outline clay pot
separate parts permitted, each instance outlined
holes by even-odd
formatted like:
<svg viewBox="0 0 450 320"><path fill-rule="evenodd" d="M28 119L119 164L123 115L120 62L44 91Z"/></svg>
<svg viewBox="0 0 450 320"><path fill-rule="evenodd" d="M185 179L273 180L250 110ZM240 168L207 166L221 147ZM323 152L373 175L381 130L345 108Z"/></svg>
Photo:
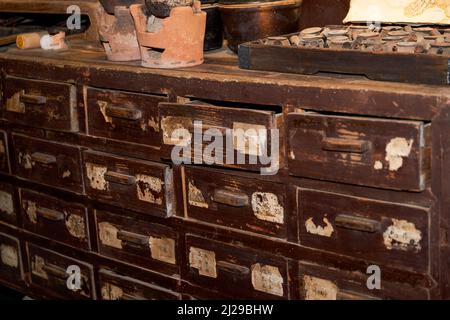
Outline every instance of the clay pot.
<svg viewBox="0 0 450 320"><path fill-rule="evenodd" d="M162 18L168 17L170 16L170 12L173 8L177 7L186 6L190 6L193 4L193 0L145 0L146 5L150 13L151 14L157 17Z"/></svg>
<svg viewBox="0 0 450 320"><path fill-rule="evenodd" d="M228 41L228 46L232 51L237 52L239 44L272 36L278 36L293 33L298 31L301 11L302 0L258 1L254 1L245 0L241 1L231 0L219 0L219 8L221 12L224 25L224 31L225 37Z"/></svg>
<svg viewBox="0 0 450 320"><path fill-rule="evenodd" d="M204 44L204 51L207 51L221 48L223 43L223 25L219 9L217 3L214 3L218 0L214 0L210 1L202 1L202 11L206 12L207 14L206 28Z"/></svg>
<svg viewBox="0 0 450 320"><path fill-rule="evenodd" d="M108 14L114 14L114 8L117 6L123 6L128 7L132 4L143 4L144 2L144 0L100 0L100 2L103 6L105 10Z"/></svg>

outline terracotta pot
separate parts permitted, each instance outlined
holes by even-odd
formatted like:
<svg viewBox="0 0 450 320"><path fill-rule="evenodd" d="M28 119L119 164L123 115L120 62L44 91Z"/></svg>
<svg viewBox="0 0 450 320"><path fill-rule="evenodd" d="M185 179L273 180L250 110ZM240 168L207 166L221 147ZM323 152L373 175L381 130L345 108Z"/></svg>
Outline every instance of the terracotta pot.
<svg viewBox="0 0 450 320"><path fill-rule="evenodd" d="M207 12L207 17L205 37L204 44L204 51L207 51L221 48L223 43L223 25L218 5L212 1L205 3L205 1L202 1L202 11Z"/></svg>
<svg viewBox="0 0 450 320"><path fill-rule="evenodd" d="M106 12L110 14L114 14L114 8L117 6L123 6L128 7L132 4L143 4L144 2L144 0L100 0L100 2L103 6Z"/></svg>
<svg viewBox="0 0 450 320"><path fill-rule="evenodd" d="M239 44L246 42L264 38L271 36L277 36L285 34L293 33L299 30L302 0L258 1L242 0L244 1L228 0L219 0L219 7L224 25L224 29L225 37L228 41L228 46L232 51L237 52Z"/></svg>

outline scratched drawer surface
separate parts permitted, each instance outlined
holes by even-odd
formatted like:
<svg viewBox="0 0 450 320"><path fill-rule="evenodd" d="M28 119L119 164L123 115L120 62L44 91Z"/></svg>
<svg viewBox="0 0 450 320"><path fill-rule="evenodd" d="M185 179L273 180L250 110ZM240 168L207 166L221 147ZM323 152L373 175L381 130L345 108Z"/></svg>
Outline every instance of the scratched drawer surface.
<svg viewBox="0 0 450 320"><path fill-rule="evenodd" d="M8 146L7 135L5 131L1 130L0 131L0 173L6 173L6 174L10 173L9 157Z"/></svg>
<svg viewBox="0 0 450 320"><path fill-rule="evenodd" d="M128 276L122 275L106 269L101 269L99 272L99 281L101 296L102 300L179 300L181 295L180 294L169 290L154 284L148 283Z"/></svg>
<svg viewBox="0 0 450 320"><path fill-rule="evenodd" d="M184 184L186 207L186 214L188 218L194 219L222 226L286 239L287 235L287 217L288 211L286 207L286 192L283 184L260 180L255 177L239 175L230 171L206 169L195 167L184 167Z"/></svg>
<svg viewBox="0 0 450 320"><path fill-rule="evenodd" d="M287 261L283 258L242 247L238 247L220 242L194 236L190 235L186 235L186 256L187 269L185 273L188 281L197 285L222 292L231 295L235 298L244 299L288 299L289 295L288 290Z"/></svg>
<svg viewBox="0 0 450 320"><path fill-rule="evenodd" d="M44 141L17 134L12 134L13 146L13 152L14 160L13 173L21 178L63 189L79 193L83 193L83 187L81 171L81 157L79 148L71 145Z"/></svg>
<svg viewBox="0 0 450 320"><path fill-rule="evenodd" d="M15 123L41 128L51 129L61 131L78 132L78 123L76 93L75 86L69 84L19 78L7 76L4 82L4 99L5 103L4 110L4 117L8 120Z"/></svg>
<svg viewBox="0 0 450 320"><path fill-rule="evenodd" d="M280 145L279 133L278 129L282 124L282 114L275 111L254 109L250 106L240 108L236 107L223 107L195 101L187 104L167 103L159 103L159 110L161 134L161 157L174 161L172 153L177 156L177 161L182 161L186 164L191 163L201 163L256 171L260 171L262 167L269 171L273 171L283 167L284 157L283 149Z"/></svg>
<svg viewBox="0 0 450 320"><path fill-rule="evenodd" d="M305 246L333 252L382 264L427 273L429 266L429 209L410 205L375 200L313 190L298 188L296 200L298 208L299 222L300 244Z"/></svg>
<svg viewBox="0 0 450 320"><path fill-rule="evenodd" d="M430 149L431 143L430 126L422 122L327 115L322 115L308 112L304 113L291 113L287 116L288 160L289 173L296 176L392 189L421 191L425 189L430 172Z"/></svg>
<svg viewBox="0 0 450 320"><path fill-rule="evenodd" d="M179 274L178 239L177 233L170 228L162 225L141 221L131 217L127 217L124 213L119 215L97 210L95 211L98 237L98 245L100 254L131 263L162 273L170 275L174 275Z"/></svg>
<svg viewBox="0 0 450 320"><path fill-rule="evenodd" d="M173 184L172 168L164 164L116 156L99 152L87 151L83 153L86 192L89 197L109 204L136 211L145 214L162 217L169 217L174 213L175 207Z"/></svg>
<svg viewBox="0 0 450 320"><path fill-rule="evenodd" d="M34 245L27 242L28 257L31 285L38 287L50 295L58 298L79 300L83 299L95 299L96 296L93 281L94 278L92 265L86 263Z"/></svg>
<svg viewBox="0 0 450 320"><path fill-rule="evenodd" d="M0 181L0 221L10 224L14 225L18 225L18 218L15 194L15 188L11 185Z"/></svg>
<svg viewBox="0 0 450 320"><path fill-rule="evenodd" d="M89 250L90 248L88 222L88 217L86 208L80 204L68 202L51 196L24 189L20 189L21 214L24 228L29 231L42 236L82 249Z"/></svg>
<svg viewBox="0 0 450 320"><path fill-rule="evenodd" d="M168 101L167 97L154 95L131 93L126 92L92 88L87 88L87 113L88 133L90 135L125 141L152 146L160 148L158 107L158 103Z"/></svg>
<svg viewBox="0 0 450 320"><path fill-rule="evenodd" d="M425 288L413 287L405 283L396 283L385 281L383 279L382 269L376 269L376 266L366 269L367 273L343 271L300 261L299 265L299 275L298 279L300 299L305 300L379 300L383 299L404 300L424 300L429 299L429 291Z"/></svg>
<svg viewBox="0 0 450 320"><path fill-rule="evenodd" d="M0 279L4 281L14 283L12 284L17 284L23 281L23 269L21 252L19 242L19 240L6 234L0 233Z"/></svg>

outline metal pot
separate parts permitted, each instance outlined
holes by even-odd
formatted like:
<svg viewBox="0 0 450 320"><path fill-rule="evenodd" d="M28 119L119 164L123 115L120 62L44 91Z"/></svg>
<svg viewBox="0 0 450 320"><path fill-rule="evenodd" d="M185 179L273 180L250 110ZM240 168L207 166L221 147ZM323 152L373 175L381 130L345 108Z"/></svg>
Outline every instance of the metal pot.
<svg viewBox="0 0 450 320"><path fill-rule="evenodd" d="M246 42L264 38L271 36L277 36L285 34L293 33L299 30L302 0L283 0L275 1L261 0L263 1L247 0L240 1L234 0L219 0L219 6L224 26L225 37L228 41L228 46L232 51L237 52L239 44Z"/></svg>
<svg viewBox="0 0 450 320"><path fill-rule="evenodd" d="M202 1L202 10L207 13L207 17L205 37L204 44L204 51L207 51L221 48L223 43L223 26L219 8L216 1L212 0L213 1Z"/></svg>
<svg viewBox="0 0 450 320"><path fill-rule="evenodd" d="M117 6L123 6L128 7L132 4L143 4L144 2L144 0L100 0L100 2L103 6L106 12L110 14L114 14L114 7Z"/></svg>

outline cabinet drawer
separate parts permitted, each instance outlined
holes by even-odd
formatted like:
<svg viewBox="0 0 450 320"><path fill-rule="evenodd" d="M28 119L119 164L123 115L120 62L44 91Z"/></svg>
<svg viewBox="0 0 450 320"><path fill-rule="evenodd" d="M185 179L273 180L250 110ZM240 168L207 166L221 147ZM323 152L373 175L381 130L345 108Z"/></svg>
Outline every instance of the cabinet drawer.
<svg viewBox="0 0 450 320"><path fill-rule="evenodd" d="M83 153L84 161L86 194L91 198L124 208L129 209L145 214L162 217L169 217L175 212L175 206L172 167L163 164L110 155L98 152L87 151Z"/></svg>
<svg viewBox="0 0 450 320"><path fill-rule="evenodd" d="M283 184L260 180L224 171L191 167L184 167L184 185L187 217L221 226L287 239L287 223L286 192Z"/></svg>
<svg viewBox="0 0 450 320"><path fill-rule="evenodd" d="M164 103L159 104L159 109L161 133L161 157L175 161L172 156L172 152L180 158L176 161L185 163L206 164L211 164L254 171L258 171L262 168L270 169L273 164L275 171L283 166L284 156L279 137L275 136L276 141L272 141L272 133L278 133L278 129L282 124L282 114L278 114L274 111L259 110L248 108L223 107L202 103L193 102L188 104ZM184 146L185 151L179 151ZM271 152L273 145L275 152ZM263 159L265 155L267 159Z"/></svg>
<svg viewBox="0 0 450 320"><path fill-rule="evenodd" d="M142 221L123 215L117 215L102 211L95 210L96 217L98 240L98 245L100 254L135 264L162 273L173 275L179 274L178 241L178 235L171 228L161 225Z"/></svg>
<svg viewBox="0 0 450 320"><path fill-rule="evenodd" d="M296 201L298 208L300 241L301 245L346 255L374 262L426 273L429 266L429 209L410 205L394 203L349 196L340 194L298 188Z"/></svg>
<svg viewBox="0 0 450 320"><path fill-rule="evenodd" d="M0 130L0 172L3 173L10 173L9 159L8 152L8 145L7 136L5 131Z"/></svg>
<svg viewBox="0 0 450 320"><path fill-rule="evenodd" d="M0 182L0 221L5 222L9 224L16 225L18 224L17 209L15 195L15 189L12 185Z"/></svg>
<svg viewBox="0 0 450 320"><path fill-rule="evenodd" d="M378 300L383 299L406 300L424 300L429 299L429 293L427 289L423 288L416 288L404 283L394 283L382 280L383 274L381 268L380 288L373 287L376 282L371 276L376 274L371 269L369 273L354 272L344 271L308 263L299 262L299 279L300 298L306 300ZM370 290L368 284L372 288Z"/></svg>
<svg viewBox="0 0 450 320"><path fill-rule="evenodd" d="M4 117L11 122L36 127L61 131L76 132L78 131L76 92L75 86L68 84L19 78L7 76L4 83L4 96L5 102Z"/></svg>
<svg viewBox="0 0 450 320"><path fill-rule="evenodd" d="M288 288L287 261L283 258L242 247L238 247L215 241L190 235L186 235L187 260L187 269L185 273L188 281L197 285L228 294L236 298L259 299L289 299Z"/></svg>
<svg viewBox="0 0 450 320"><path fill-rule="evenodd" d="M147 283L127 276L121 275L109 270L101 269L99 272L99 281L102 300L180 300L180 294L166 289L153 284Z"/></svg>
<svg viewBox="0 0 450 320"><path fill-rule="evenodd" d="M93 269L92 265L68 257L52 251L27 243L28 255L28 261L31 273L30 277L32 285L50 293L53 296L57 295L58 297L68 299L95 299L95 291L93 283ZM76 271L79 267L79 280L77 284Z"/></svg>
<svg viewBox="0 0 450 320"><path fill-rule="evenodd" d="M83 193L83 188L81 172L81 157L79 148L69 145L44 141L45 140L36 139L17 134L13 134L14 164L13 169L13 173L18 176L25 179L78 193Z"/></svg>
<svg viewBox="0 0 450 320"><path fill-rule="evenodd" d="M87 103L88 133L90 135L125 141L152 146L159 148L160 144L158 106L158 102L167 102L167 97L153 95L130 93L119 91L106 90L93 88L87 88Z"/></svg>
<svg viewBox="0 0 450 320"><path fill-rule="evenodd" d="M21 253L20 249L19 240L8 235L0 233L0 279L12 283L17 284L23 281L23 269Z"/></svg>
<svg viewBox="0 0 450 320"><path fill-rule="evenodd" d="M67 202L50 196L24 189L20 189L21 213L24 228L29 231L42 236L82 249L90 250L88 219L87 211L85 207L79 204Z"/></svg>
<svg viewBox="0 0 450 320"><path fill-rule="evenodd" d="M402 190L421 191L425 189L430 172L430 149L431 143L430 126L422 122L324 115L312 113L292 113L287 116L289 170L292 175L317 179L328 180L353 184Z"/></svg>

